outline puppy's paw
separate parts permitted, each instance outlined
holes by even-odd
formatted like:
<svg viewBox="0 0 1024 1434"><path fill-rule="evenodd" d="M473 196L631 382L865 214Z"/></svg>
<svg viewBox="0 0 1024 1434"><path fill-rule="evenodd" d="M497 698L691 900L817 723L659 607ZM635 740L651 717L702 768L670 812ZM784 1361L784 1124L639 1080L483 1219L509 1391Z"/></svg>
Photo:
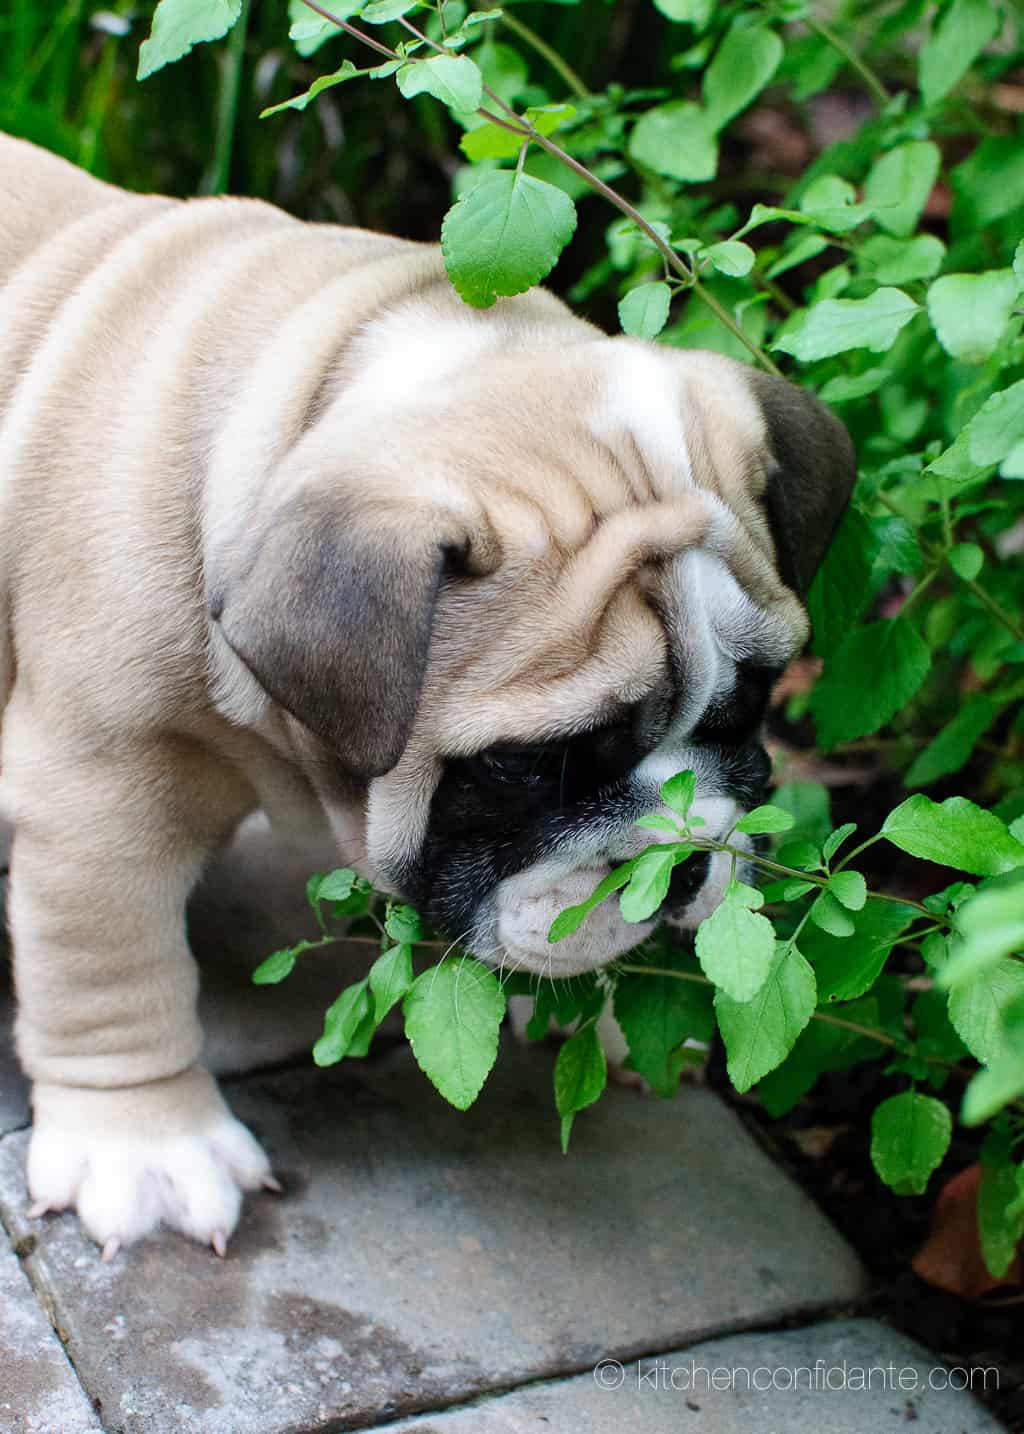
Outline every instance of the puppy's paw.
<svg viewBox="0 0 1024 1434"><path fill-rule="evenodd" d="M33 1091L34 1125L28 1153L28 1183L33 1215L74 1207L87 1233L103 1248L104 1258L164 1225L210 1246L221 1256L238 1219L243 1191L280 1188L272 1177L267 1157L250 1132L232 1116L209 1073L195 1067L176 1076L141 1086L113 1089L88 1089L37 1083Z"/></svg>

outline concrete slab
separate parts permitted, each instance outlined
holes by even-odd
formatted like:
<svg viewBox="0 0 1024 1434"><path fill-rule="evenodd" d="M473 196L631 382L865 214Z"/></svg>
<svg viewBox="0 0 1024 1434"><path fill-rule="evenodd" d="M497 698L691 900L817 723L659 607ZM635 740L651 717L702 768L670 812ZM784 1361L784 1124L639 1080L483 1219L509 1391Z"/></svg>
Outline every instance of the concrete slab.
<svg viewBox="0 0 1024 1434"><path fill-rule="evenodd" d="M79 1382L16 1257L0 1236L0 1434L101 1434L101 1428Z"/></svg>
<svg viewBox="0 0 1024 1434"><path fill-rule="evenodd" d="M822 1324L787 1332L760 1333L722 1339L622 1366L609 1362L578 1378L528 1388L460 1410L387 1426L388 1434L665 1434L789 1434L796 1430L820 1434L906 1434L915 1425L928 1434L997 1434L1003 1427L970 1394L949 1386L959 1378L913 1341L874 1320L856 1320ZM981 1388L984 1371L975 1370L976 1387Z"/></svg>
<svg viewBox="0 0 1024 1434"><path fill-rule="evenodd" d="M661 1102L619 1089L577 1120L570 1157L560 1156L550 1090L551 1052L507 1047L477 1106L461 1116L434 1094L404 1048L381 1061L257 1076L227 1086L233 1106L263 1140L288 1187L285 1199L253 1198L223 1264L208 1251L169 1236L147 1241L106 1267L68 1215L38 1223L31 1269L67 1333L72 1360L110 1429L123 1434L288 1434L322 1427L353 1428L436 1408L533 1379L589 1370L602 1357L624 1359L794 1313L848 1303L863 1288L859 1262L807 1198L775 1167L716 1096L692 1086L677 1101ZM0 1142L0 1207L16 1234L24 1233L23 1133Z"/></svg>

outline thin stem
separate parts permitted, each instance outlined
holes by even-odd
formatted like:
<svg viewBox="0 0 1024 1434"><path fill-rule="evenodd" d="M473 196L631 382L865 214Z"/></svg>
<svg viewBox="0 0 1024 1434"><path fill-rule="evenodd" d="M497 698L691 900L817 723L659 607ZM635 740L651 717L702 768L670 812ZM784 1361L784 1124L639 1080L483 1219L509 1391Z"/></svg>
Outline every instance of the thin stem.
<svg viewBox="0 0 1024 1434"><path fill-rule="evenodd" d="M696 277L692 269L632 204L549 138L533 130L531 138L554 157L573 171L595 192L599 194L633 222L645 235L686 288L691 289L748 350L760 365L776 377L783 377L780 370Z"/></svg>
<svg viewBox="0 0 1024 1434"><path fill-rule="evenodd" d="M591 94L581 77L572 68L548 43L529 26L505 9L501 16L501 22L546 61L550 66L563 80L572 93L581 99L591 99Z"/></svg>
<svg viewBox="0 0 1024 1434"><path fill-rule="evenodd" d="M302 0L302 3L325 19L378 53L393 61L400 60L404 57L351 24L349 21L342 19L320 5L317 0Z"/></svg>
<svg viewBox="0 0 1024 1434"><path fill-rule="evenodd" d="M1017 640L1024 641L1024 630L974 579L962 579L967 587L996 620L1002 624Z"/></svg>
<svg viewBox="0 0 1024 1434"><path fill-rule="evenodd" d="M758 363L776 377L782 377L781 371L722 306L704 287L692 269L631 203L555 142L524 120L489 87L484 85L483 92L495 107L522 129L530 139L575 173L590 189L599 194L633 222L645 235L675 273L719 319L749 351ZM436 51L447 53L403 16L400 22L409 33ZM479 113L493 122L495 116L489 111L480 109ZM302 0L308 5L313 0Z"/></svg>
<svg viewBox="0 0 1024 1434"><path fill-rule="evenodd" d="M804 18L804 23L841 54L849 65L859 74L882 108L889 104L891 97L881 80L873 70L830 25L807 14Z"/></svg>
<svg viewBox="0 0 1024 1434"><path fill-rule="evenodd" d="M940 568L932 568L915 586L902 604L899 610L900 616L904 616L911 605L933 584L940 572Z"/></svg>
<svg viewBox="0 0 1024 1434"><path fill-rule="evenodd" d="M883 838L882 833L876 833L846 853L842 860L833 867L833 872L842 870L852 860L862 852Z"/></svg>
<svg viewBox="0 0 1024 1434"><path fill-rule="evenodd" d="M693 842L697 849L726 852L740 857L777 874L799 881L806 881L822 888L827 887L829 878L783 865L755 853L736 848L726 843L702 842L698 839ZM914 899L869 890L866 895L870 899L879 900L912 908L924 914L931 920L935 921L935 913ZM855 850L846 860L879 838L876 836Z"/></svg>
<svg viewBox="0 0 1024 1434"><path fill-rule="evenodd" d="M217 107L214 158L205 192L214 195L223 194L229 186L231 164L237 126L238 105L251 0L244 0L240 15L232 30L223 60L220 90Z"/></svg>

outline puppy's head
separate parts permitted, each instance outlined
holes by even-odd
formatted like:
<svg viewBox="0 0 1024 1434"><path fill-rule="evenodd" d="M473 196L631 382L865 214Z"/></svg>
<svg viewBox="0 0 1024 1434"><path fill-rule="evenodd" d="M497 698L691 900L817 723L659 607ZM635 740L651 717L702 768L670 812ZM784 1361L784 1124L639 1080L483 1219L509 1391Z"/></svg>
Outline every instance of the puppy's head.
<svg viewBox="0 0 1024 1434"><path fill-rule="evenodd" d="M319 743L321 773L336 767L339 791L364 783L369 875L412 901L482 958L559 976L602 966L651 929L623 923L613 902L595 912L576 935L552 947L546 937L555 914L586 897L605 873L653 839L634 822L657 806L659 786L681 768L698 773L696 812L716 837L763 796L769 766L758 737L771 684L807 636L803 598L849 496L854 477L853 451L843 428L813 397L718 356L601 338L584 331L569 342L479 349L451 386L439 358L396 404L373 379L386 345L379 344L294 448L251 516L248 537L214 567L210 604L224 640L265 694ZM729 863L704 855L678 867L666 910L682 925L696 926L721 898ZM331 777L319 781L330 806Z"/></svg>

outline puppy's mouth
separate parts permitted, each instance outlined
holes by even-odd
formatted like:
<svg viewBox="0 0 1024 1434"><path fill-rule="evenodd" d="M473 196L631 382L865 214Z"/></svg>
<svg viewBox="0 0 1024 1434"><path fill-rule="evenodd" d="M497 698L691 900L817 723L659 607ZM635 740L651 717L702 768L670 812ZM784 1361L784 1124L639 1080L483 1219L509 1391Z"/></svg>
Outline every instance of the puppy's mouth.
<svg viewBox="0 0 1024 1434"><path fill-rule="evenodd" d="M650 921L635 923L623 920L615 893L592 910L577 931L555 943L548 940L552 924L562 911L585 902L611 870L610 865L585 865L551 878L546 882L509 880L498 894L494 930L497 953L509 967L561 978L601 968L641 943L666 917L677 925L688 925L687 914L707 883L710 869L709 853L697 853L674 871L668 895L660 912Z"/></svg>

